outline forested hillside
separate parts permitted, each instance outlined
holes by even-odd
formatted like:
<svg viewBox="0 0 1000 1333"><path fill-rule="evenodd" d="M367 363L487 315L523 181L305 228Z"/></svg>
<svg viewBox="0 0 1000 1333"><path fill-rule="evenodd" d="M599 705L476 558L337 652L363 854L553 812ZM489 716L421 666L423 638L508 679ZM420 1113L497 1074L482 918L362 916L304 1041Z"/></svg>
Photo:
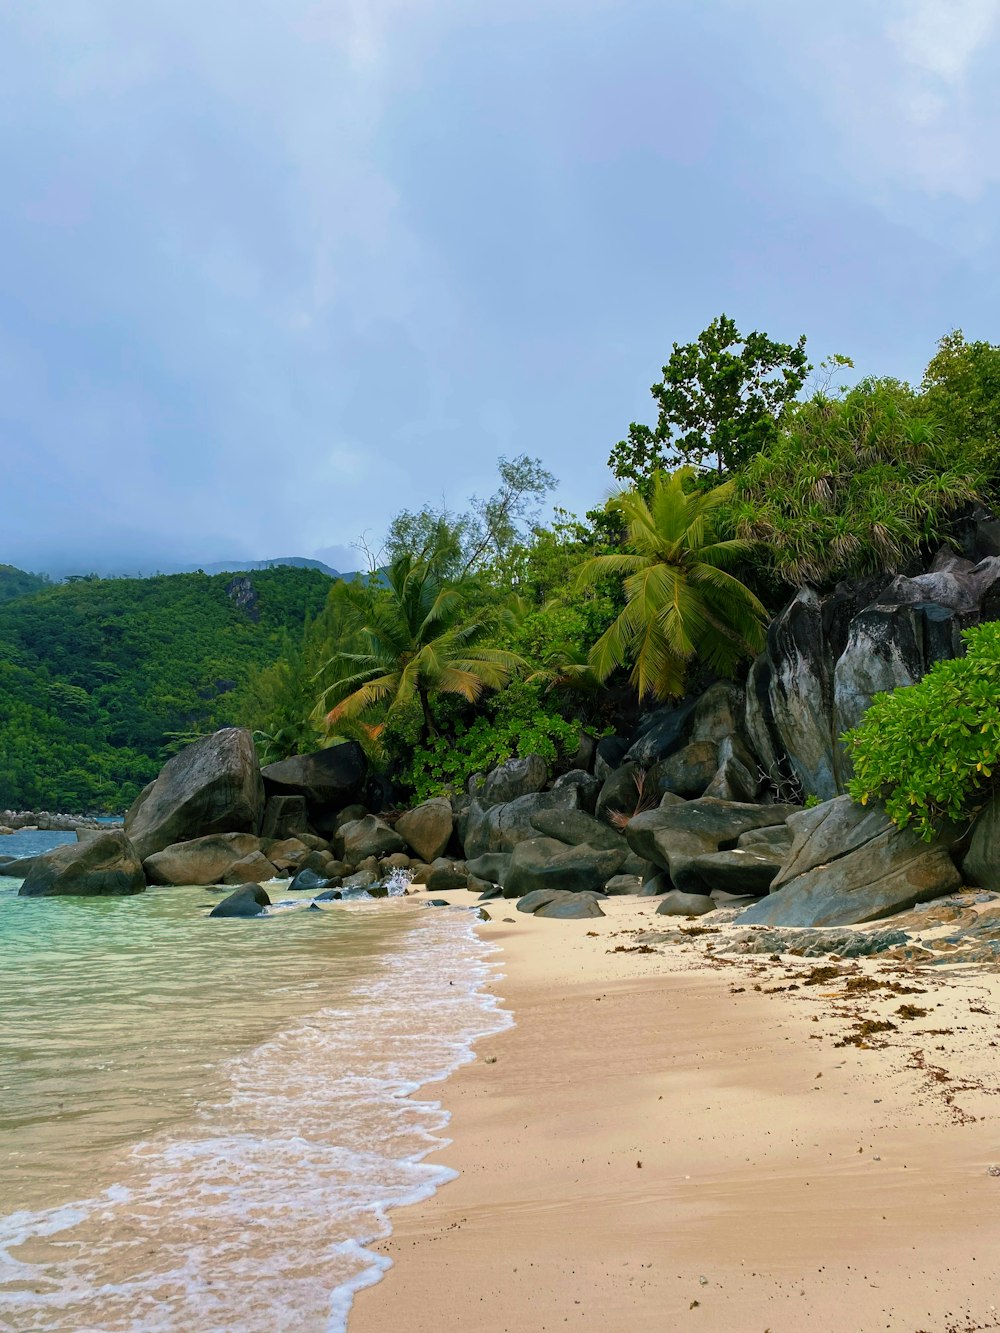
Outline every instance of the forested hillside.
<svg viewBox="0 0 1000 1333"><path fill-rule="evenodd" d="M284 567L258 571L249 576L188 574L139 579L77 579L31 592L0 604L0 807L76 810L123 810L160 767L177 735L227 724L234 691L254 671L279 657L289 631L296 635L324 605L332 580L317 570Z"/></svg>
<svg viewBox="0 0 1000 1333"><path fill-rule="evenodd" d="M32 593L46 586L50 580L44 575L29 573L8 564L0 564L0 603Z"/></svg>

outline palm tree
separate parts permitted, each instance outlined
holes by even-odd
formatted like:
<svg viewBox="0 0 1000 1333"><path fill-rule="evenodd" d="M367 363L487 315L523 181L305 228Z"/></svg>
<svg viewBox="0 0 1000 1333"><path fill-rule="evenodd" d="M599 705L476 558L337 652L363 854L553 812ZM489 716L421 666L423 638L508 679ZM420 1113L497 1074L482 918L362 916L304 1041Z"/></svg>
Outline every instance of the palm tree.
<svg viewBox="0 0 1000 1333"><path fill-rule="evenodd" d="M470 617L465 587L443 580L433 551L400 554L380 576L383 586L357 584L341 585L340 595L354 607L354 620L340 650L326 663L337 679L324 691L320 706L327 707L333 696L337 700L326 716L327 725L362 720L365 715L384 710L385 717L418 701L422 715L422 742L439 733L432 702L437 695L454 694L474 703L485 690L503 686L512 672L526 664L517 654L483 645L492 627L488 616Z"/></svg>
<svg viewBox="0 0 1000 1333"><path fill-rule="evenodd" d="M615 574L624 578L625 608L592 647L589 658L592 671L602 681L616 668L631 664L631 679L641 697L650 694L663 699L682 695L687 666L695 657L720 674L729 674L741 658L762 649L766 611L754 594L725 569L749 548L745 541L718 539L716 525L717 510L731 498L731 482L703 492L686 489L694 478L694 469L686 466L671 473L657 472L651 479L648 501L636 489L620 493L608 503L624 524L626 553L594 556L579 570L578 587Z"/></svg>

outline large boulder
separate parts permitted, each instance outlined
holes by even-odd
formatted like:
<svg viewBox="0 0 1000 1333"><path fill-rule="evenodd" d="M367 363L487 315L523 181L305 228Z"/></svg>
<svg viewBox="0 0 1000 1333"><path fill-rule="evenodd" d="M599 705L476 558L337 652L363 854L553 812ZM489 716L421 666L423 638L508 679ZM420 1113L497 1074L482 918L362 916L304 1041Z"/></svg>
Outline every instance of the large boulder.
<svg viewBox="0 0 1000 1333"><path fill-rule="evenodd" d="M261 851L261 841L253 835L244 833L210 835L174 844L146 858L143 863L148 883L159 885L208 885L222 883L226 873L234 864Z"/></svg>
<svg viewBox="0 0 1000 1333"><path fill-rule="evenodd" d="M692 741L669 757L659 762L648 771L645 778L644 792L659 797L667 791L687 799L701 796L715 776L719 766L719 746L711 741Z"/></svg>
<svg viewBox="0 0 1000 1333"><path fill-rule="evenodd" d="M479 801L485 810L497 805L510 803L520 797L541 791L547 780L548 772L545 760L537 754L530 754L523 758L511 759L499 765L488 773L479 794Z"/></svg>
<svg viewBox="0 0 1000 1333"><path fill-rule="evenodd" d="M610 824L613 815L631 816L642 800L645 789L646 771L637 762L629 762L609 774L604 781L595 806L595 814L598 819Z"/></svg>
<svg viewBox="0 0 1000 1333"><path fill-rule="evenodd" d="M265 890L255 883L246 883L218 903L208 915L213 918L250 918L266 914L266 909L270 904L270 900Z"/></svg>
<svg viewBox="0 0 1000 1333"><path fill-rule="evenodd" d="M636 732L636 738L625 756L626 762L634 763L646 769L668 757L685 744L692 732L697 699L691 698L674 705L667 705L642 718Z"/></svg>
<svg viewBox="0 0 1000 1333"><path fill-rule="evenodd" d="M614 771L624 764L629 745L628 741L620 736L611 735L600 738L597 743L594 761L594 777L602 783Z"/></svg>
<svg viewBox="0 0 1000 1333"><path fill-rule="evenodd" d="M428 863L432 862L443 854L451 837L454 821L450 801L443 798L429 800L400 816L395 825L396 830L419 858Z"/></svg>
<svg viewBox="0 0 1000 1333"><path fill-rule="evenodd" d="M579 807L585 812L591 814L595 812L596 803L603 785L603 780L580 769L572 769L557 778L552 785L554 790L567 786L573 786L577 788L579 796Z"/></svg>
<svg viewBox="0 0 1000 1333"><path fill-rule="evenodd" d="M740 836L748 831L782 823L799 807L775 805L763 806L721 801L709 797L673 804L640 814L631 820L625 829L627 842L638 855L668 871L674 887L683 891L705 894L711 889L698 870L697 859L711 853L734 848Z"/></svg>
<svg viewBox="0 0 1000 1333"><path fill-rule="evenodd" d="M566 919L582 919L603 916L598 897L590 893L571 893L556 889L534 890L526 895L517 903L517 910L527 914Z"/></svg>
<svg viewBox="0 0 1000 1333"><path fill-rule="evenodd" d="M738 848L730 850L710 853L695 858L694 870L711 891L719 891L736 896L761 896L768 892L771 884L781 869L781 861L757 851Z"/></svg>
<svg viewBox="0 0 1000 1333"><path fill-rule="evenodd" d="M19 891L19 896L124 896L137 894L145 891L146 883L138 853L123 831L118 830L101 834L84 842L65 844L35 858Z"/></svg>
<svg viewBox="0 0 1000 1333"><path fill-rule="evenodd" d="M717 799L745 803L755 803L761 792L761 778L756 759L736 736L731 736L724 739L718 747L718 769L701 794Z"/></svg>
<svg viewBox="0 0 1000 1333"><path fill-rule="evenodd" d="M240 728L225 728L192 744L170 759L155 780L140 795L125 817L124 831L142 861L173 844L216 833L258 833L264 806L264 790L250 732Z"/></svg>
<svg viewBox="0 0 1000 1333"><path fill-rule="evenodd" d="M502 884L504 876L509 866L511 857L511 853L487 853L466 862L466 869L470 875L496 885Z"/></svg>
<svg viewBox="0 0 1000 1333"><path fill-rule="evenodd" d="M289 796L273 796L268 799L265 806L260 833L262 839L282 840L288 838L308 834L307 804L303 796L291 795Z"/></svg>
<svg viewBox="0 0 1000 1333"><path fill-rule="evenodd" d="M556 839L570 846L588 845L605 850L627 850L622 834L597 818L582 811L569 809L544 809L532 815L530 821L534 828L547 837Z"/></svg>
<svg viewBox="0 0 1000 1333"><path fill-rule="evenodd" d="M221 882L227 885L243 885L249 883L263 883L274 879L278 873L276 868L261 852L254 852L231 865L224 873Z"/></svg>
<svg viewBox="0 0 1000 1333"><path fill-rule="evenodd" d="M845 795L788 818L794 841L787 860L773 882L769 895L742 913L739 923L784 926L839 926L877 920L950 892L961 886L961 878L949 854L947 837L928 845L911 829L898 829L880 807L856 805Z"/></svg>
<svg viewBox="0 0 1000 1333"><path fill-rule="evenodd" d="M553 838L537 837L520 843L514 850L503 882L504 896L520 897L536 889L552 888L571 893L601 890L606 882L618 874L626 858L625 845L617 850L603 850L590 846L569 847Z"/></svg>
<svg viewBox="0 0 1000 1333"><path fill-rule="evenodd" d="M335 834L334 844L337 857L352 864L357 865L368 857L380 857L405 850L406 844L403 838L391 827L375 815L369 815L344 825Z"/></svg>
<svg viewBox="0 0 1000 1333"><path fill-rule="evenodd" d="M522 796L506 804L484 809L477 800L472 802L465 816L464 829L464 849L466 860L473 860L490 852L511 852L521 842L537 836L537 830L532 823L532 817L544 810L576 810L579 806L579 789L573 785Z"/></svg>
<svg viewBox="0 0 1000 1333"><path fill-rule="evenodd" d="M707 895L672 890L666 894L656 908L657 915L690 917L704 915L717 909L717 903Z"/></svg>
<svg viewBox="0 0 1000 1333"><path fill-rule="evenodd" d="M989 802L976 819L969 848L962 862L963 875L968 883L996 892L1000 892L1000 793L995 792Z"/></svg>
<svg viewBox="0 0 1000 1333"><path fill-rule="evenodd" d="M301 796L307 803L311 823L323 833L332 832L332 817L346 806L361 799L365 793L368 776L368 763L364 751L356 741L348 741L305 755L296 756L264 766L262 773L268 797L283 796Z"/></svg>

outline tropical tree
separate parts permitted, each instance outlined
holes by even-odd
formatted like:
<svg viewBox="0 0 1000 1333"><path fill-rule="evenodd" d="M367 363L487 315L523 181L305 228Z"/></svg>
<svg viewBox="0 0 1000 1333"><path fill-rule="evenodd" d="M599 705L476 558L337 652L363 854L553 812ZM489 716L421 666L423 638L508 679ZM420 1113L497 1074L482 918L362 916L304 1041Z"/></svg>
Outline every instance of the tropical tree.
<svg viewBox="0 0 1000 1333"><path fill-rule="evenodd" d="M433 706L437 696L454 695L475 703L486 690L500 688L524 662L516 653L486 645L495 623L487 614L470 617L465 586L445 581L433 551L401 552L375 582L340 585L335 594L353 607L355 617L341 646L325 667L334 678L320 699L330 729L377 715L376 731L390 717L417 704L421 714L421 741L426 742L440 731Z"/></svg>
<svg viewBox="0 0 1000 1333"><path fill-rule="evenodd" d="M651 474L675 462L700 467L715 465L719 474L741 466L774 437L783 409L798 395L810 370L803 334L794 345L776 342L760 331L742 334L732 319L724 314L714 320L693 342L682 346L674 342L668 362L662 367L662 380L650 387L659 409L655 428L632 422L628 439L617 443L608 462L617 477L644 484Z"/></svg>
<svg viewBox="0 0 1000 1333"><path fill-rule="evenodd" d="M683 693L687 668L695 658L718 673L729 674L741 658L761 650L766 612L756 596L726 569L746 554L746 542L720 539L716 525L719 508L730 499L731 482L708 491L692 490L696 470L687 466L670 473L656 472L651 479L648 500L637 490L621 492L608 503L625 526L625 552L595 556L582 565L577 581L580 588L613 574L623 578L626 606L590 650L589 661L594 674L603 681L617 668L631 664L631 679L640 696L677 697Z"/></svg>

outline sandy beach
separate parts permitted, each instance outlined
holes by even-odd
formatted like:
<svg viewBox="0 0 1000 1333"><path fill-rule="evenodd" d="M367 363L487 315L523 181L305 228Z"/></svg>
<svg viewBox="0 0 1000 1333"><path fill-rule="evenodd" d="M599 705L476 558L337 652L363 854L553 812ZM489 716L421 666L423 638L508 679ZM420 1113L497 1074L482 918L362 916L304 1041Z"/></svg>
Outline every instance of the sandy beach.
<svg viewBox="0 0 1000 1333"><path fill-rule="evenodd" d="M474 1328L490 1333L533 1333L561 1329L844 1333L849 1330L960 1333L1000 1327L1000 977L979 968L914 966L897 960L708 955L705 923L655 917L653 901L622 898L605 903L606 918L573 922L533 918L495 901L481 936L499 946L494 988L517 1025L479 1045L475 1061L439 1087L454 1142L436 1157L461 1174L426 1203L392 1212L393 1235L380 1247L394 1262L383 1281L357 1296L350 1333L409 1333ZM636 934L668 931L672 942L639 943Z"/></svg>

